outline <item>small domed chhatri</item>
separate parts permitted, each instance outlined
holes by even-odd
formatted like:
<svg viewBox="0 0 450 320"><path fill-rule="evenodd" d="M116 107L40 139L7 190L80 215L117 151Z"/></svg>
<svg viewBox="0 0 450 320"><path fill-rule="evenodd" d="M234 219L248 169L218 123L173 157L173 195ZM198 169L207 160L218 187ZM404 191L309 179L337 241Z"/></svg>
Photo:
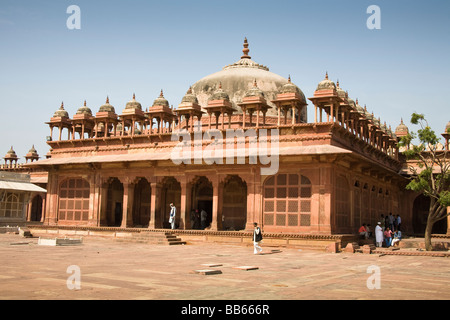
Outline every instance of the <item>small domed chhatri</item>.
<svg viewBox="0 0 450 320"><path fill-rule="evenodd" d="M401 137L406 136L409 132L409 130L407 126L403 123L403 119L401 119L401 123L397 127L395 130L395 133L397 137Z"/></svg>
<svg viewBox="0 0 450 320"><path fill-rule="evenodd" d="M296 85L292 83L290 75L288 77L288 83L287 83L281 87L283 88L280 89L280 93L284 94L285 93L291 93L298 94L304 99L305 103L306 101L304 94Z"/></svg>
<svg viewBox="0 0 450 320"><path fill-rule="evenodd" d="M336 91L339 97L343 99L347 99L348 97L347 93L343 90L340 86L339 80L337 80L336 85Z"/></svg>
<svg viewBox="0 0 450 320"><path fill-rule="evenodd" d="M181 101L182 104L187 103L189 103L198 104L198 100L195 94L193 93L192 88L191 86L183 97Z"/></svg>
<svg viewBox="0 0 450 320"><path fill-rule="evenodd" d="M99 112L110 112L115 113L115 108L111 105L109 101L109 97L107 96L105 104L104 104L99 108Z"/></svg>
<svg viewBox="0 0 450 320"><path fill-rule="evenodd" d="M329 80L328 73L329 72L326 72L325 79L320 82L319 83L316 89L316 91L327 90L336 90L336 85L333 81Z"/></svg>
<svg viewBox="0 0 450 320"><path fill-rule="evenodd" d="M9 151L8 151L3 159L4 159L6 166L7 164L8 166L8 161L10 166L11 164L11 166L15 163L17 166L17 162L19 159L17 156L17 155L12 146L11 147Z"/></svg>
<svg viewBox="0 0 450 320"><path fill-rule="evenodd" d="M13 148L13 147L12 145L10 149L5 156L5 159L18 159L17 155Z"/></svg>
<svg viewBox="0 0 450 320"><path fill-rule="evenodd" d="M260 97L265 98L264 93L261 89L258 88L256 78L253 83L253 87L246 92L244 96L245 97Z"/></svg>
<svg viewBox="0 0 450 320"><path fill-rule="evenodd" d="M218 87L214 92L212 96L208 99L208 101L219 100L223 100L230 101L229 95L222 89L222 83L219 83Z"/></svg>
<svg viewBox="0 0 450 320"><path fill-rule="evenodd" d="M27 163L29 159L32 162L38 160L40 158L36 150L34 144L31 149L28 152L25 157Z"/></svg>
<svg viewBox="0 0 450 320"><path fill-rule="evenodd" d="M64 104L62 101L60 108L56 111L55 112L53 116L55 118L59 117L62 118L69 118L69 114L68 113L64 108Z"/></svg>
<svg viewBox="0 0 450 320"><path fill-rule="evenodd" d="M133 92L133 98L128 103L127 101L126 108L124 109L128 110L133 109L137 110L141 110L142 112L142 106L138 101L137 103L135 95Z"/></svg>
<svg viewBox="0 0 450 320"><path fill-rule="evenodd" d="M36 150L34 145L32 145L32 148L28 151L27 156L38 156L38 154Z"/></svg>
<svg viewBox="0 0 450 320"><path fill-rule="evenodd" d="M90 108L88 108L86 104L86 99L84 102L84 105L77 110L76 114L85 114L91 116L92 116L92 112Z"/></svg>
<svg viewBox="0 0 450 320"><path fill-rule="evenodd" d="M161 91L159 97L155 99L152 106L162 106L169 107L169 103L168 100L165 99L163 94L163 90L161 88Z"/></svg>
<svg viewBox="0 0 450 320"><path fill-rule="evenodd" d="M364 116L365 114L365 112L364 108L359 105L359 100L357 97L356 102L356 110L361 114L359 115Z"/></svg>

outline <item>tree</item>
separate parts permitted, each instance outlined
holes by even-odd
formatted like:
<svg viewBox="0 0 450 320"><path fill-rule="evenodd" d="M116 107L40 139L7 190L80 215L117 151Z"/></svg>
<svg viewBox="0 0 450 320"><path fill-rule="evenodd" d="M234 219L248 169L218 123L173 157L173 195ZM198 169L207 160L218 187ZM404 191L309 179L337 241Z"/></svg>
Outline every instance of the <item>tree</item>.
<svg viewBox="0 0 450 320"><path fill-rule="evenodd" d="M411 180L405 188L420 193L430 198L430 204L425 233L425 247L427 251L432 251L431 236L432 228L435 223L446 218L449 214L447 212L447 208L450 204L450 155L449 151L439 146L439 139L435 133L430 127L423 114L419 114L413 113L411 117L411 123L420 126L417 134L413 132L409 133L400 140L399 146L408 147L403 153L408 161L409 167L411 174ZM412 143L414 139L418 139L420 143L416 145Z"/></svg>

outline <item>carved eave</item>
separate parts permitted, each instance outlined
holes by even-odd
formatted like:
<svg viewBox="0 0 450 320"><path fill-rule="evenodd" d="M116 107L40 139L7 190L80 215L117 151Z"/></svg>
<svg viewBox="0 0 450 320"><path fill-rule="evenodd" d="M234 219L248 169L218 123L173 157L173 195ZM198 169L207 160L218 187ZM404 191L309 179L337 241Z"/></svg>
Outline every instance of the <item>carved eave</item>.
<svg viewBox="0 0 450 320"><path fill-rule="evenodd" d="M226 100L210 100L205 108L206 109L210 112L218 111L222 111L221 112L225 109L225 112L231 112L235 111L230 101Z"/></svg>
<svg viewBox="0 0 450 320"><path fill-rule="evenodd" d="M144 118L145 116L144 112L141 110L132 108L130 109L124 109L122 113L123 114L118 117L123 118L130 118L134 116L134 117L139 118Z"/></svg>
<svg viewBox="0 0 450 320"><path fill-rule="evenodd" d="M53 125L63 124L67 125L71 125L71 119L67 117L52 117L49 122L46 122L46 124Z"/></svg>
<svg viewBox="0 0 450 320"><path fill-rule="evenodd" d="M245 97L243 98L241 103L237 103L241 108L250 109L258 109L258 108L264 111L265 111L272 107L268 105L267 104L266 100L262 97L256 96L248 96L250 97Z"/></svg>
<svg viewBox="0 0 450 320"><path fill-rule="evenodd" d="M206 113L201 110L201 106L195 103L188 103L186 102L184 103L179 104L178 108L175 112L178 116L185 115L189 115L191 114L200 116Z"/></svg>
<svg viewBox="0 0 450 320"><path fill-rule="evenodd" d="M112 112L97 112L95 118L97 120L101 120L105 119L110 120L117 121L117 117L118 117L116 113Z"/></svg>

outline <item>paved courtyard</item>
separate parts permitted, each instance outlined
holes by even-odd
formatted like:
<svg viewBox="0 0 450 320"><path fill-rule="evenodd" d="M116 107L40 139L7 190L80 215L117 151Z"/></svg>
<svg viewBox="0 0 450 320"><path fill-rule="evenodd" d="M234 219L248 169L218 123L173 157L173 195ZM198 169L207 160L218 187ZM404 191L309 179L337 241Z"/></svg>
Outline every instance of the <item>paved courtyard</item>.
<svg viewBox="0 0 450 320"><path fill-rule="evenodd" d="M123 299L211 300L279 300L326 299L330 300L353 299L375 300L380 299L450 299L450 259L441 257L396 256L372 254L328 253L290 248L264 247L266 254L253 256L252 247L209 243L172 246L164 246L114 242L113 240L85 239L83 245L50 247L38 245L36 239L29 239L11 234L0 234L0 299L23 299L27 300L50 299ZM80 289L68 289L67 279L74 276L75 268L79 268ZM206 275L193 273L193 270L221 270L220 274ZM256 270L234 269L243 266L255 266ZM220 264L216 267L206 266L206 264Z"/></svg>

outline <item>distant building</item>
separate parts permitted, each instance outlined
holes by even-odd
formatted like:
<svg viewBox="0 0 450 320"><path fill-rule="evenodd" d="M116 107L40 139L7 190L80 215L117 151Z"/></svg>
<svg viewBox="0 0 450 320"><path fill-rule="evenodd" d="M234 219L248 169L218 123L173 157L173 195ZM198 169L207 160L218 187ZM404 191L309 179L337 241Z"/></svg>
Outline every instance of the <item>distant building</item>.
<svg viewBox="0 0 450 320"><path fill-rule="evenodd" d="M14 226L23 224L31 219L38 221L42 221L42 202L46 195L46 190L30 182L30 177L28 174L0 171L0 225L7 225ZM34 217L27 217L27 213L34 214Z"/></svg>

